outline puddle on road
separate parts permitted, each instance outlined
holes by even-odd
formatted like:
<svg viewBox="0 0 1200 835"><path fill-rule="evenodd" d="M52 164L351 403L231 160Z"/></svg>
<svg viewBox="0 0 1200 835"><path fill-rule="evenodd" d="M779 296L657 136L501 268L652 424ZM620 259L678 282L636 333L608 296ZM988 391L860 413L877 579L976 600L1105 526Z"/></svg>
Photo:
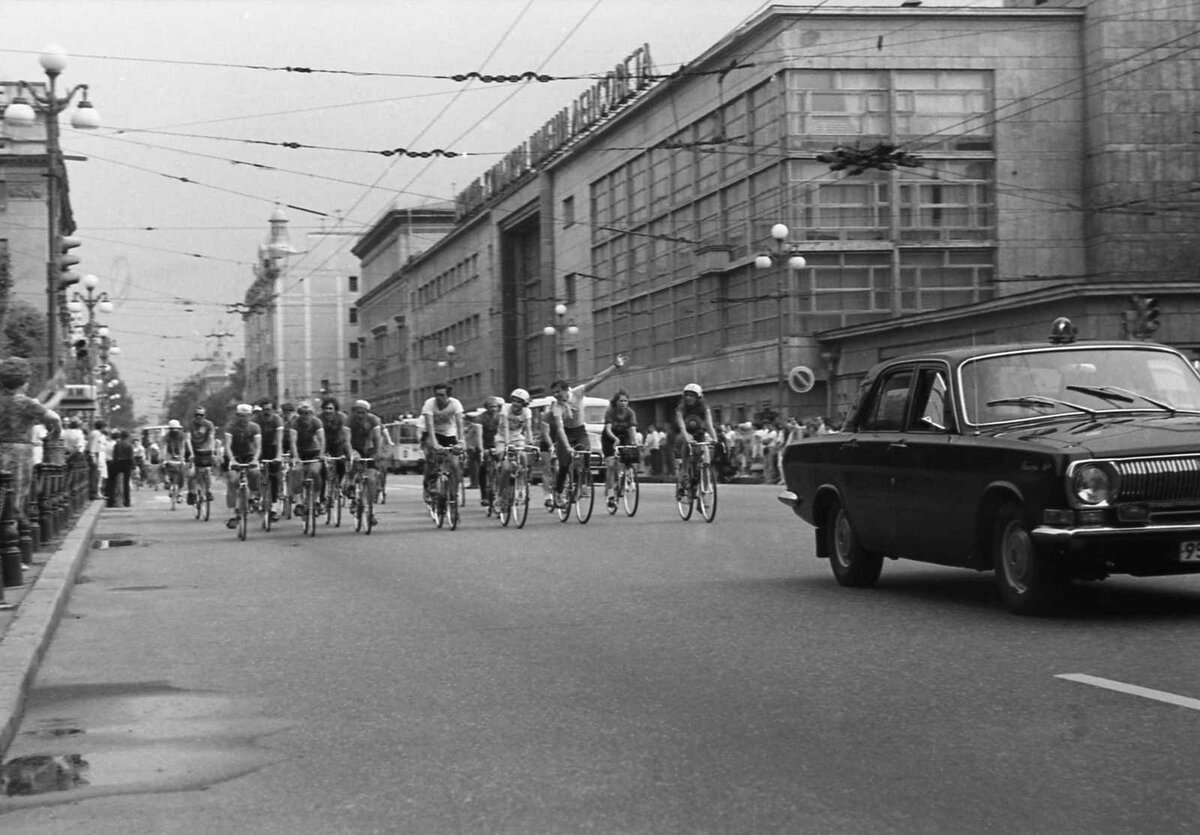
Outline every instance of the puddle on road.
<svg viewBox="0 0 1200 835"><path fill-rule="evenodd" d="M93 549L105 549L119 547L132 546L138 543L133 539L98 539L93 541L92 545Z"/></svg>
<svg viewBox="0 0 1200 835"><path fill-rule="evenodd" d="M201 789L247 774L275 761L278 755L260 745L260 738L291 726L288 722L263 715L254 700L180 690L161 684L76 686L32 693L25 719L9 753L10 759L0 766L0 812L111 795Z"/></svg>

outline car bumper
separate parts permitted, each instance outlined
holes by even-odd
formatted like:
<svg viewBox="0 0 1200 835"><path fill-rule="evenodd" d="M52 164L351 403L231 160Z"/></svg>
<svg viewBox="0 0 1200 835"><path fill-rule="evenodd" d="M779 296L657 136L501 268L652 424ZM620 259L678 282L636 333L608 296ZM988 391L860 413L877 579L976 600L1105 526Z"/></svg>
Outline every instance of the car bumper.
<svg viewBox="0 0 1200 835"><path fill-rule="evenodd" d="M1030 531L1035 540L1059 556L1078 560L1081 574L1099 577L1115 574L1149 577L1200 573L1200 524L1162 524L1136 527L1109 527L1105 526L1073 527L1040 526Z"/></svg>
<svg viewBox="0 0 1200 835"><path fill-rule="evenodd" d="M783 490L777 495L777 500L791 509L797 516L801 516L801 507L804 501L796 494L789 490Z"/></svg>
<svg viewBox="0 0 1200 835"><path fill-rule="evenodd" d="M1118 539L1123 540L1167 536L1185 539L1200 539L1200 524L1160 524L1136 526L1093 526L1061 527L1042 525L1032 529L1031 534L1036 540L1048 542L1064 542L1100 539Z"/></svg>

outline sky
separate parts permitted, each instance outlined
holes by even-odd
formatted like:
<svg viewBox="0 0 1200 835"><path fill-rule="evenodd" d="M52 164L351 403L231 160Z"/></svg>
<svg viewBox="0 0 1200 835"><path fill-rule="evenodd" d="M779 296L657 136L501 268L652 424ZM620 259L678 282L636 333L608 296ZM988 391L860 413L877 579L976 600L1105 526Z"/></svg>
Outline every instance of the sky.
<svg viewBox="0 0 1200 835"><path fill-rule="evenodd" d="M350 247L387 209L447 201L642 43L649 45L656 69L666 73L695 58L769 4L758 0L268 0L5 0L0 17L0 79L45 80L37 56L53 43L70 55L59 90L85 83L103 126L97 131L74 131L63 118L62 149L87 161L68 163L72 203L81 244L77 272L96 274L116 309L102 318L122 349L116 365L135 399L136 412L155 418L164 393L198 370L221 342L239 358L243 353L241 318L235 309L253 280L252 266L277 202L284 205L293 245L306 253L291 260L291 275L358 274ZM472 72L511 75L530 71L575 79L500 85L432 78ZM898 6L900 0L812 0L799 7ZM455 158L379 154L394 148L466 154ZM924 6L993 6L997 0L925 0Z"/></svg>

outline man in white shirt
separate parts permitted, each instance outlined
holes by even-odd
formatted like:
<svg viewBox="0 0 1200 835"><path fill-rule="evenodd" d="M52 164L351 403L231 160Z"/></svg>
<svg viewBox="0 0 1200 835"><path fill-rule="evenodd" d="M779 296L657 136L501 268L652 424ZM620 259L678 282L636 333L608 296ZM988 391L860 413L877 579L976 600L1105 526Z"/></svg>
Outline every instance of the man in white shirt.
<svg viewBox="0 0 1200 835"><path fill-rule="evenodd" d="M430 496L429 489L435 474L435 466L433 456L435 449L460 446L465 438L464 419L464 410L460 401L452 396L452 388L449 384L441 383L434 387L434 396L426 400L422 407L421 413L424 425L424 437L426 448L426 463L424 477L425 499L428 503ZM458 456L450 456L450 465L455 477L456 483L461 482L462 474Z"/></svg>

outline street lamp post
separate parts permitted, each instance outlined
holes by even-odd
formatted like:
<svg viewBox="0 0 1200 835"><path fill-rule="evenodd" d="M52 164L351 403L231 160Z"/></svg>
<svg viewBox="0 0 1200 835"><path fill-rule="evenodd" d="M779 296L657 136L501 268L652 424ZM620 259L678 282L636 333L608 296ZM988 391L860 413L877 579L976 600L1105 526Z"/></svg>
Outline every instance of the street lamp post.
<svg viewBox="0 0 1200 835"><path fill-rule="evenodd" d="M85 384L94 385L94 368L88 348L95 344L99 347L100 339L107 339L108 330L97 323L95 315L96 310L104 314L111 313L114 308L106 292L96 292L100 279L92 274L86 274L80 282L86 292L82 294L77 291L73 292L66 308L72 313L79 314L86 310L86 319L82 327L86 365L81 371Z"/></svg>
<svg viewBox="0 0 1200 835"><path fill-rule="evenodd" d="M451 344L445 346L444 350L445 354L444 358L437 361L437 368L453 368L459 362L457 359L457 350L455 346Z"/></svg>
<svg viewBox="0 0 1200 835"><path fill-rule="evenodd" d="M786 372L784 358L785 328L785 318L790 321L791 301L791 293L785 295L784 290L785 269L777 269L776 298L778 302L777 339L777 396L778 408L783 411L786 400ZM776 267L776 262L786 265L787 271L796 271L804 268L807 263L805 258L797 253L787 242L790 230L784 223L778 223L771 227L771 236L775 242L775 252L764 253L757 256L754 263L757 269L764 270ZM787 272L789 279L792 272Z"/></svg>
<svg viewBox="0 0 1200 835"><path fill-rule="evenodd" d="M62 229L61 191L65 183L65 168L60 147L58 117L71 103L77 92L82 94L72 119L72 126L78 129L96 129L100 123L98 115L88 99L88 84L77 84L60 97L56 91L56 82L67 63L67 56L60 47L50 46L38 59L47 77L46 94L41 96L32 85L22 80L17 82L18 91L24 91L32 103L19 94L4 111L5 124L15 127L29 127L36 123L38 112L44 114L47 163L47 183L46 198L48 215L47 304L47 342L48 376L52 377L58 369L58 345L57 320L60 313L60 295L72 279L63 276L59 263Z"/></svg>
<svg viewBox="0 0 1200 835"><path fill-rule="evenodd" d="M546 325L543 329L543 334L554 339L552 350L554 363L554 379L562 379L564 375L561 359L564 354L561 337L564 333L573 337L579 333L579 329L573 319L567 320L568 307L560 302L554 306L555 323Z"/></svg>

